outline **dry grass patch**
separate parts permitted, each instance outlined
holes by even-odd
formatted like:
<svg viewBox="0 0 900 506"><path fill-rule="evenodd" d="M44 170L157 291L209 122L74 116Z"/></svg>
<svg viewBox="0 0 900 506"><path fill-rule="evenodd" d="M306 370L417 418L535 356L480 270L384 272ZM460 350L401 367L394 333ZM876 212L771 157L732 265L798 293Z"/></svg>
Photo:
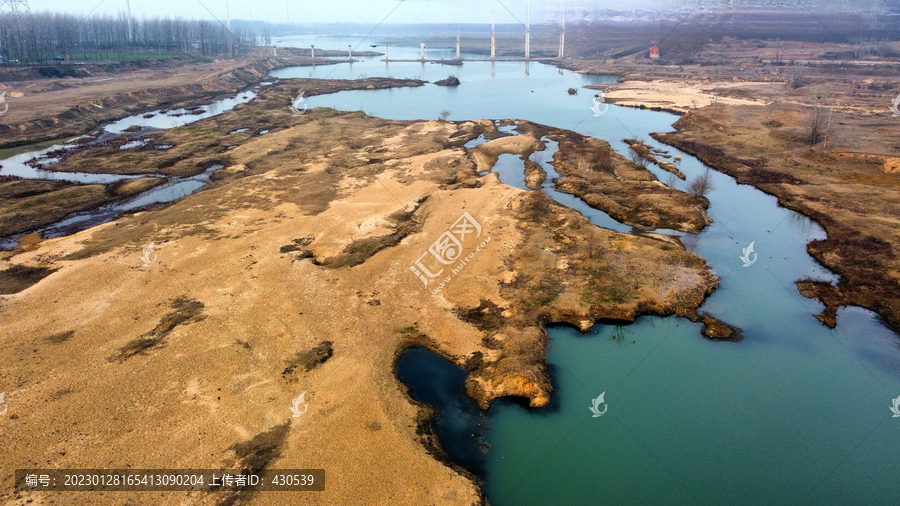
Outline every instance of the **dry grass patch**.
<svg viewBox="0 0 900 506"><path fill-rule="evenodd" d="M0 295L6 295L18 293L38 283L46 277L56 272L56 268L13 265L13 266L0 272Z"/></svg>
<svg viewBox="0 0 900 506"><path fill-rule="evenodd" d="M137 355L141 354L161 344L167 335L178 326L192 322L200 321L205 317L201 314L204 308L204 303L181 296L171 302L170 306L174 310L162 317L154 329L144 336L128 342L113 356L109 358L109 361L123 362Z"/></svg>

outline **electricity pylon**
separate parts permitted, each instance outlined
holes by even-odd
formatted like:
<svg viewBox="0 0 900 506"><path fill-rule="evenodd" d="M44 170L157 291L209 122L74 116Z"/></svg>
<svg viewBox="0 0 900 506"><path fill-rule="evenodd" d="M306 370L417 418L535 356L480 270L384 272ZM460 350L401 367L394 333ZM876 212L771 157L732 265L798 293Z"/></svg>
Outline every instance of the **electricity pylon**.
<svg viewBox="0 0 900 506"><path fill-rule="evenodd" d="M27 0L0 0L0 14L9 13L13 14L14 17L19 17L29 12L30 8Z"/></svg>
<svg viewBox="0 0 900 506"><path fill-rule="evenodd" d="M10 35L10 39L14 45L21 45L21 18L30 12L30 8L27 0L0 0L0 16L7 25L7 31ZM5 52L9 58L11 48L0 47L0 52ZM17 50L17 54L22 52Z"/></svg>

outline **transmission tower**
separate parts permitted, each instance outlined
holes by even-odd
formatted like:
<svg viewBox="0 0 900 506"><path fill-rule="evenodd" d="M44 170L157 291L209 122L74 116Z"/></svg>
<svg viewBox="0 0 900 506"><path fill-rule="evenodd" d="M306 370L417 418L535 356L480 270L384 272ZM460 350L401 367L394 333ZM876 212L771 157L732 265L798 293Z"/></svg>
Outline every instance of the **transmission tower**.
<svg viewBox="0 0 900 506"><path fill-rule="evenodd" d="M10 56L10 50L15 49L16 54L21 53L21 37L22 33L21 26L21 18L30 12L30 8L27 0L0 0L0 21L5 25L5 29L11 36L12 45L20 47L13 48L0 46L0 53L5 53L8 59Z"/></svg>
<svg viewBox="0 0 900 506"><path fill-rule="evenodd" d="M27 14L30 10L30 8L27 0L0 0L0 14L10 13L15 18L21 17L22 15Z"/></svg>

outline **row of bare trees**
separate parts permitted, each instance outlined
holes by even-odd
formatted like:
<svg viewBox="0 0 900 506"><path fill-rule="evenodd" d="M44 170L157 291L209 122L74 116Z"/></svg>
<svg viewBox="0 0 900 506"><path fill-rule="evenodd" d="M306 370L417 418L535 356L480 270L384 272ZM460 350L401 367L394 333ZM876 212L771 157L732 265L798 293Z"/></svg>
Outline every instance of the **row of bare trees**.
<svg viewBox="0 0 900 506"><path fill-rule="evenodd" d="M81 17L62 13L40 12L18 16L0 13L0 54L9 62L35 63L67 60L120 60L133 53L181 53L212 57L236 56L250 46L256 46L256 35L248 29L236 28L229 30L217 21L195 20L161 17L128 21L124 13L117 16L103 15Z"/></svg>

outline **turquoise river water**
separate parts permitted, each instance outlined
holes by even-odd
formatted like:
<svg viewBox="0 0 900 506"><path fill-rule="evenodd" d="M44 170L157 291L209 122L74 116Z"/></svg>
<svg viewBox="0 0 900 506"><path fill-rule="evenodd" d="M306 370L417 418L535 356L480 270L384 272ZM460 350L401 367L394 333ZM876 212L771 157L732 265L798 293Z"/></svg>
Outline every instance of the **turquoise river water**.
<svg viewBox="0 0 900 506"><path fill-rule="evenodd" d="M825 237L824 229L805 217L778 206L775 198L714 171L715 190L709 195L712 225L699 234L682 234L682 240L706 260L723 281L701 309L743 329L743 342L712 342L700 337L700 326L678 318L643 317L627 327L596 326L587 335L566 327L550 328L551 346L548 356L555 388L551 407L532 410L510 400L495 401L482 420L468 402L460 402L462 376L451 373L455 366L422 350L409 350L398 365L401 378L410 386L412 395L437 405L444 420L437 423L438 434L451 456L478 472L493 505L602 504L729 505L900 504L900 418L891 417L892 399L900 395L900 338L867 310L851 307L840 310L837 329L831 331L813 317L823 306L798 294L796 279L837 279L806 253L807 242ZM374 58L351 66L281 69L274 77L419 77L432 82L456 74L463 84L453 89L434 86L372 91L350 91L307 99L309 107L327 106L395 119L433 119L449 109L451 120L521 118L605 139L620 153L628 154L623 138L636 137L684 158L679 167L690 179L707 169L697 159L651 140L649 133L671 131L676 115L611 106L599 117L591 109L593 92L565 93L569 87L608 82L611 78L574 75L543 64L472 62L458 67L413 63L385 63ZM584 205L580 200L555 193L550 182L542 190L580 211L600 226L628 232L629 228ZM522 184L514 172L522 162L506 160L496 169L507 184ZM605 391L606 414L596 418L590 410L591 401ZM741 253L752 241L758 258L745 268ZM663 182L669 174L651 167Z"/></svg>

